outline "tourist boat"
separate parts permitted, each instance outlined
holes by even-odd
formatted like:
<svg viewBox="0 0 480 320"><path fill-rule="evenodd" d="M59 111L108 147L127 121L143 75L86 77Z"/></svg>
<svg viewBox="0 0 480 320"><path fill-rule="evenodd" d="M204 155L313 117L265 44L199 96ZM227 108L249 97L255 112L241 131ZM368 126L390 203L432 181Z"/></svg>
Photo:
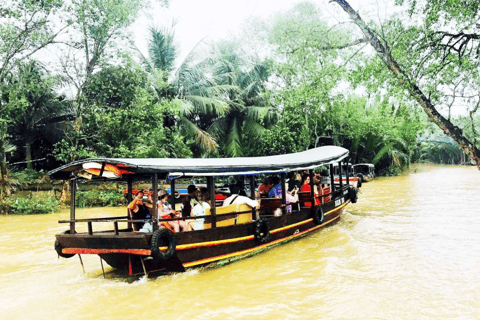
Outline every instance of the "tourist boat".
<svg viewBox="0 0 480 320"><path fill-rule="evenodd" d="M342 177L342 180L341 178L343 184L351 185L353 188L357 188L357 189L361 187L363 181L361 177L354 174L351 163L334 163L333 166L333 175L335 184L338 185L340 184L340 177Z"/></svg>
<svg viewBox="0 0 480 320"><path fill-rule="evenodd" d="M373 164L369 163L363 163L359 164L356 164L352 166L352 170L354 175L359 177L361 178L363 182L368 182L374 179L375 177L375 167Z"/></svg>
<svg viewBox="0 0 480 320"><path fill-rule="evenodd" d="M313 169L320 166L330 166L331 181L333 181L333 164L342 162L348 155L348 150L337 146L324 146L293 154L261 157L201 159L136 159L98 158L75 161L49 172L51 179L70 180L71 200L70 218L58 222L69 226L66 231L56 235L55 248L59 256L66 258L78 255L91 254L100 256L103 270L103 260L114 268L127 270L129 275L154 271L179 272L190 268L214 264L223 264L261 251L308 234L338 221L346 205L357 201L357 190L348 184L331 185L329 193L321 195L320 205L304 206L308 203L314 203ZM242 176L249 180L251 192L249 196L255 198L256 175L274 174L281 177L282 198L261 198L259 208L252 208L247 205L212 206L203 216L176 218L168 221L178 220L204 219L204 229L175 233L166 228L158 227L165 221L154 216L148 221L153 227L152 233L135 231L131 224L148 220L132 220L126 209L125 216L92 218L80 218L76 216L75 204L77 180L126 182L130 200L134 182L147 182L152 184L153 199L157 199L159 179L170 181L170 191L175 195L175 183L178 178L206 177L211 203L215 203L215 177ZM311 175L311 192L299 192L299 203L286 203L285 181L287 172L305 170ZM99 167L98 171L87 173L85 168ZM284 213L279 216L272 214L278 207ZM153 207L154 213L158 204L154 203ZM101 164L93 167L92 163Z"/></svg>

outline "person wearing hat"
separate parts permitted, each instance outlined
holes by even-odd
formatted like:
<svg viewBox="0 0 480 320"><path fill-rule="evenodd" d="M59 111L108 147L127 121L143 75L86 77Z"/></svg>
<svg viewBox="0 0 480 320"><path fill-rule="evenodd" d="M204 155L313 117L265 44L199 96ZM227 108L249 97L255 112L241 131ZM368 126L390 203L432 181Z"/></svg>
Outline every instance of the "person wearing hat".
<svg viewBox="0 0 480 320"><path fill-rule="evenodd" d="M130 203L127 208L129 213L130 219L135 220L142 220L151 218L149 209L152 208L151 202L147 202L143 200L145 193L143 189L140 189L135 197ZM133 227L134 231L139 231L143 227L144 223L142 222L134 222Z"/></svg>
<svg viewBox="0 0 480 320"><path fill-rule="evenodd" d="M167 202L169 194L165 193L159 196L158 207L158 219L170 219L178 217L178 213L175 212ZM171 230L175 232L186 231L187 227L185 221L181 220L175 220L173 221L159 221L159 225Z"/></svg>

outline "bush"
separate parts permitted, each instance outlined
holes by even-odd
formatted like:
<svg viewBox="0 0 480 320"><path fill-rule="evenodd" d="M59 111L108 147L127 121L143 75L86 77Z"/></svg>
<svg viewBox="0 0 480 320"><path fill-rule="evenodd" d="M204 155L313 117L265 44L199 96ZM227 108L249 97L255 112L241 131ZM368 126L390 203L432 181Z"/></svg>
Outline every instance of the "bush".
<svg viewBox="0 0 480 320"><path fill-rule="evenodd" d="M19 185L20 189L35 190L43 189L43 190L47 189L51 189L52 182L47 174L42 170L38 171L31 169L26 169L22 171L17 171L12 173L12 177L17 180Z"/></svg>
<svg viewBox="0 0 480 320"><path fill-rule="evenodd" d="M54 196L47 194L48 195L42 194L34 194L30 197L17 197L11 199L9 207L10 213L17 214L48 214L57 211L59 204L58 200L56 200Z"/></svg>
<svg viewBox="0 0 480 320"><path fill-rule="evenodd" d="M76 199L76 206L79 208L94 207L117 206L127 203L126 202L123 192L116 190L89 190L87 191L81 191L77 192Z"/></svg>

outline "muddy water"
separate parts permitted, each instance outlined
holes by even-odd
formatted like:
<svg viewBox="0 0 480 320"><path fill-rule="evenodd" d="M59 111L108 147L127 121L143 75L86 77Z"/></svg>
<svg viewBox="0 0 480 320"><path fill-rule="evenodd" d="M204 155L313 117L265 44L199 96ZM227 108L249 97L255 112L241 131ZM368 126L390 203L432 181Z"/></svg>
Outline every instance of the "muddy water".
<svg viewBox="0 0 480 320"><path fill-rule="evenodd" d="M218 268L200 269L153 279L137 278L128 280L105 265L107 279L103 277L99 257L83 256L85 275L77 257L59 260L53 248L54 234L66 229L56 221L68 218L68 211L49 215L0 217L0 319L319 319L480 319L480 209L477 203L480 199L480 172L472 167L424 166L407 176L378 179L363 185L358 203L347 207L347 211L339 223L309 236L246 259ZM107 216L123 215L124 208L102 209ZM77 213L83 217L99 216L98 210L84 209Z"/></svg>

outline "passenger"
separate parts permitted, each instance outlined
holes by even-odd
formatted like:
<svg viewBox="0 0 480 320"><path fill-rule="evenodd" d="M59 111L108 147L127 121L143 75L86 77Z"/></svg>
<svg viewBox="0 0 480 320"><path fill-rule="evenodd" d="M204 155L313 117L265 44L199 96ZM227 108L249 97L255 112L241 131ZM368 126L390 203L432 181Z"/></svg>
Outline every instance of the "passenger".
<svg viewBox="0 0 480 320"><path fill-rule="evenodd" d="M297 175L295 172L291 171L289 174L288 186L287 190L291 192L295 189L300 187L301 186L301 182L300 179L296 180Z"/></svg>
<svg viewBox="0 0 480 320"><path fill-rule="evenodd" d="M293 203L297 203L298 201L298 187L295 187L292 191L288 191L288 183L285 184L286 194L286 204ZM282 198L282 191L281 184L279 184L280 188L276 189L276 187L272 188L272 190L275 190L275 194L270 194L269 192L269 196L274 195L275 198ZM292 206L290 205L286 207L287 214L292 212ZM276 216L275 213L274 211L274 215Z"/></svg>
<svg viewBox="0 0 480 320"><path fill-rule="evenodd" d="M252 208L259 208L259 203L257 200L253 200L246 196L242 196L237 194L238 195L232 195L224 200L223 207L227 206L231 204L246 204Z"/></svg>
<svg viewBox="0 0 480 320"><path fill-rule="evenodd" d="M153 207L152 203L144 203L143 198L145 193L143 189L142 189L137 192L137 194L127 207L131 220L139 220L150 219L151 217L149 208ZM142 222L133 222L133 231L139 231L143 227L144 223ZM151 200L151 194L150 197Z"/></svg>
<svg viewBox="0 0 480 320"><path fill-rule="evenodd" d="M183 200L182 211L182 217L190 217L192 208L191 201L194 197L195 199L197 188L194 186L196 185L189 185L187 188L187 192L188 192L187 196L185 196Z"/></svg>
<svg viewBox="0 0 480 320"><path fill-rule="evenodd" d="M237 194L241 195L246 196L246 191L245 193L243 182L240 180L239 180L229 185L230 193L230 195Z"/></svg>
<svg viewBox="0 0 480 320"><path fill-rule="evenodd" d="M300 192L311 192L310 180L310 176L308 174L304 174L302 177L302 184L300 190ZM314 194L315 198L315 206L319 205L320 203L319 199L316 196L316 194ZM308 207L312 207L312 203L310 202L305 202L304 205Z"/></svg>
<svg viewBox="0 0 480 320"><path fill-rule="evenodd" d="M289 191L286 192L286 202L287 204L292 203L298 203L298 193L299 189L296 185L295 188L293 190ZM285 208L287 208L287 213L291 213L292 211L292 205L289 205Z"/></svg>
<svg viewBox="0 0 480 320"><path fill-rule="evenodd" d="M268 195L269 198L277 198L282 197L282 189L280 181L280 178L276 176L275 175L272 179L273 187L269 190Z"/></svg>
<svg viewBox="0 0 480 320"><path fill-rule="evenodd" d="M159 197L158 208L158 219L170 219L178 217L178 213L174 211L171 207L167 202L169 194L164 194ZM173 221L160 221L158 226L162 226L175 232L185 231L189 231L189 228L183 220L175 220Z"/></svg>
<svg viewBox="0 0 480 320"><path fill-rule="evenodd" d="M191 212L193 216L197 217L200 216L204 216L206 210L211 208L210 204L208 203L209 193L207 188L202 188L198 193L198 197L194 197L194 204ZM205 218L199 218L201 219L190 220L189 224L191 229L196 230L203 230L204 226Z"/></svg>
<svg viewBox="0 0 480 320"><path fill-rule="evenodd" d="M259 197L260 197L263 195L267 195L269 191L272 187L271 179L272 178L268 177L264 180L264 182L259 185L258 189Z"/></svg>

